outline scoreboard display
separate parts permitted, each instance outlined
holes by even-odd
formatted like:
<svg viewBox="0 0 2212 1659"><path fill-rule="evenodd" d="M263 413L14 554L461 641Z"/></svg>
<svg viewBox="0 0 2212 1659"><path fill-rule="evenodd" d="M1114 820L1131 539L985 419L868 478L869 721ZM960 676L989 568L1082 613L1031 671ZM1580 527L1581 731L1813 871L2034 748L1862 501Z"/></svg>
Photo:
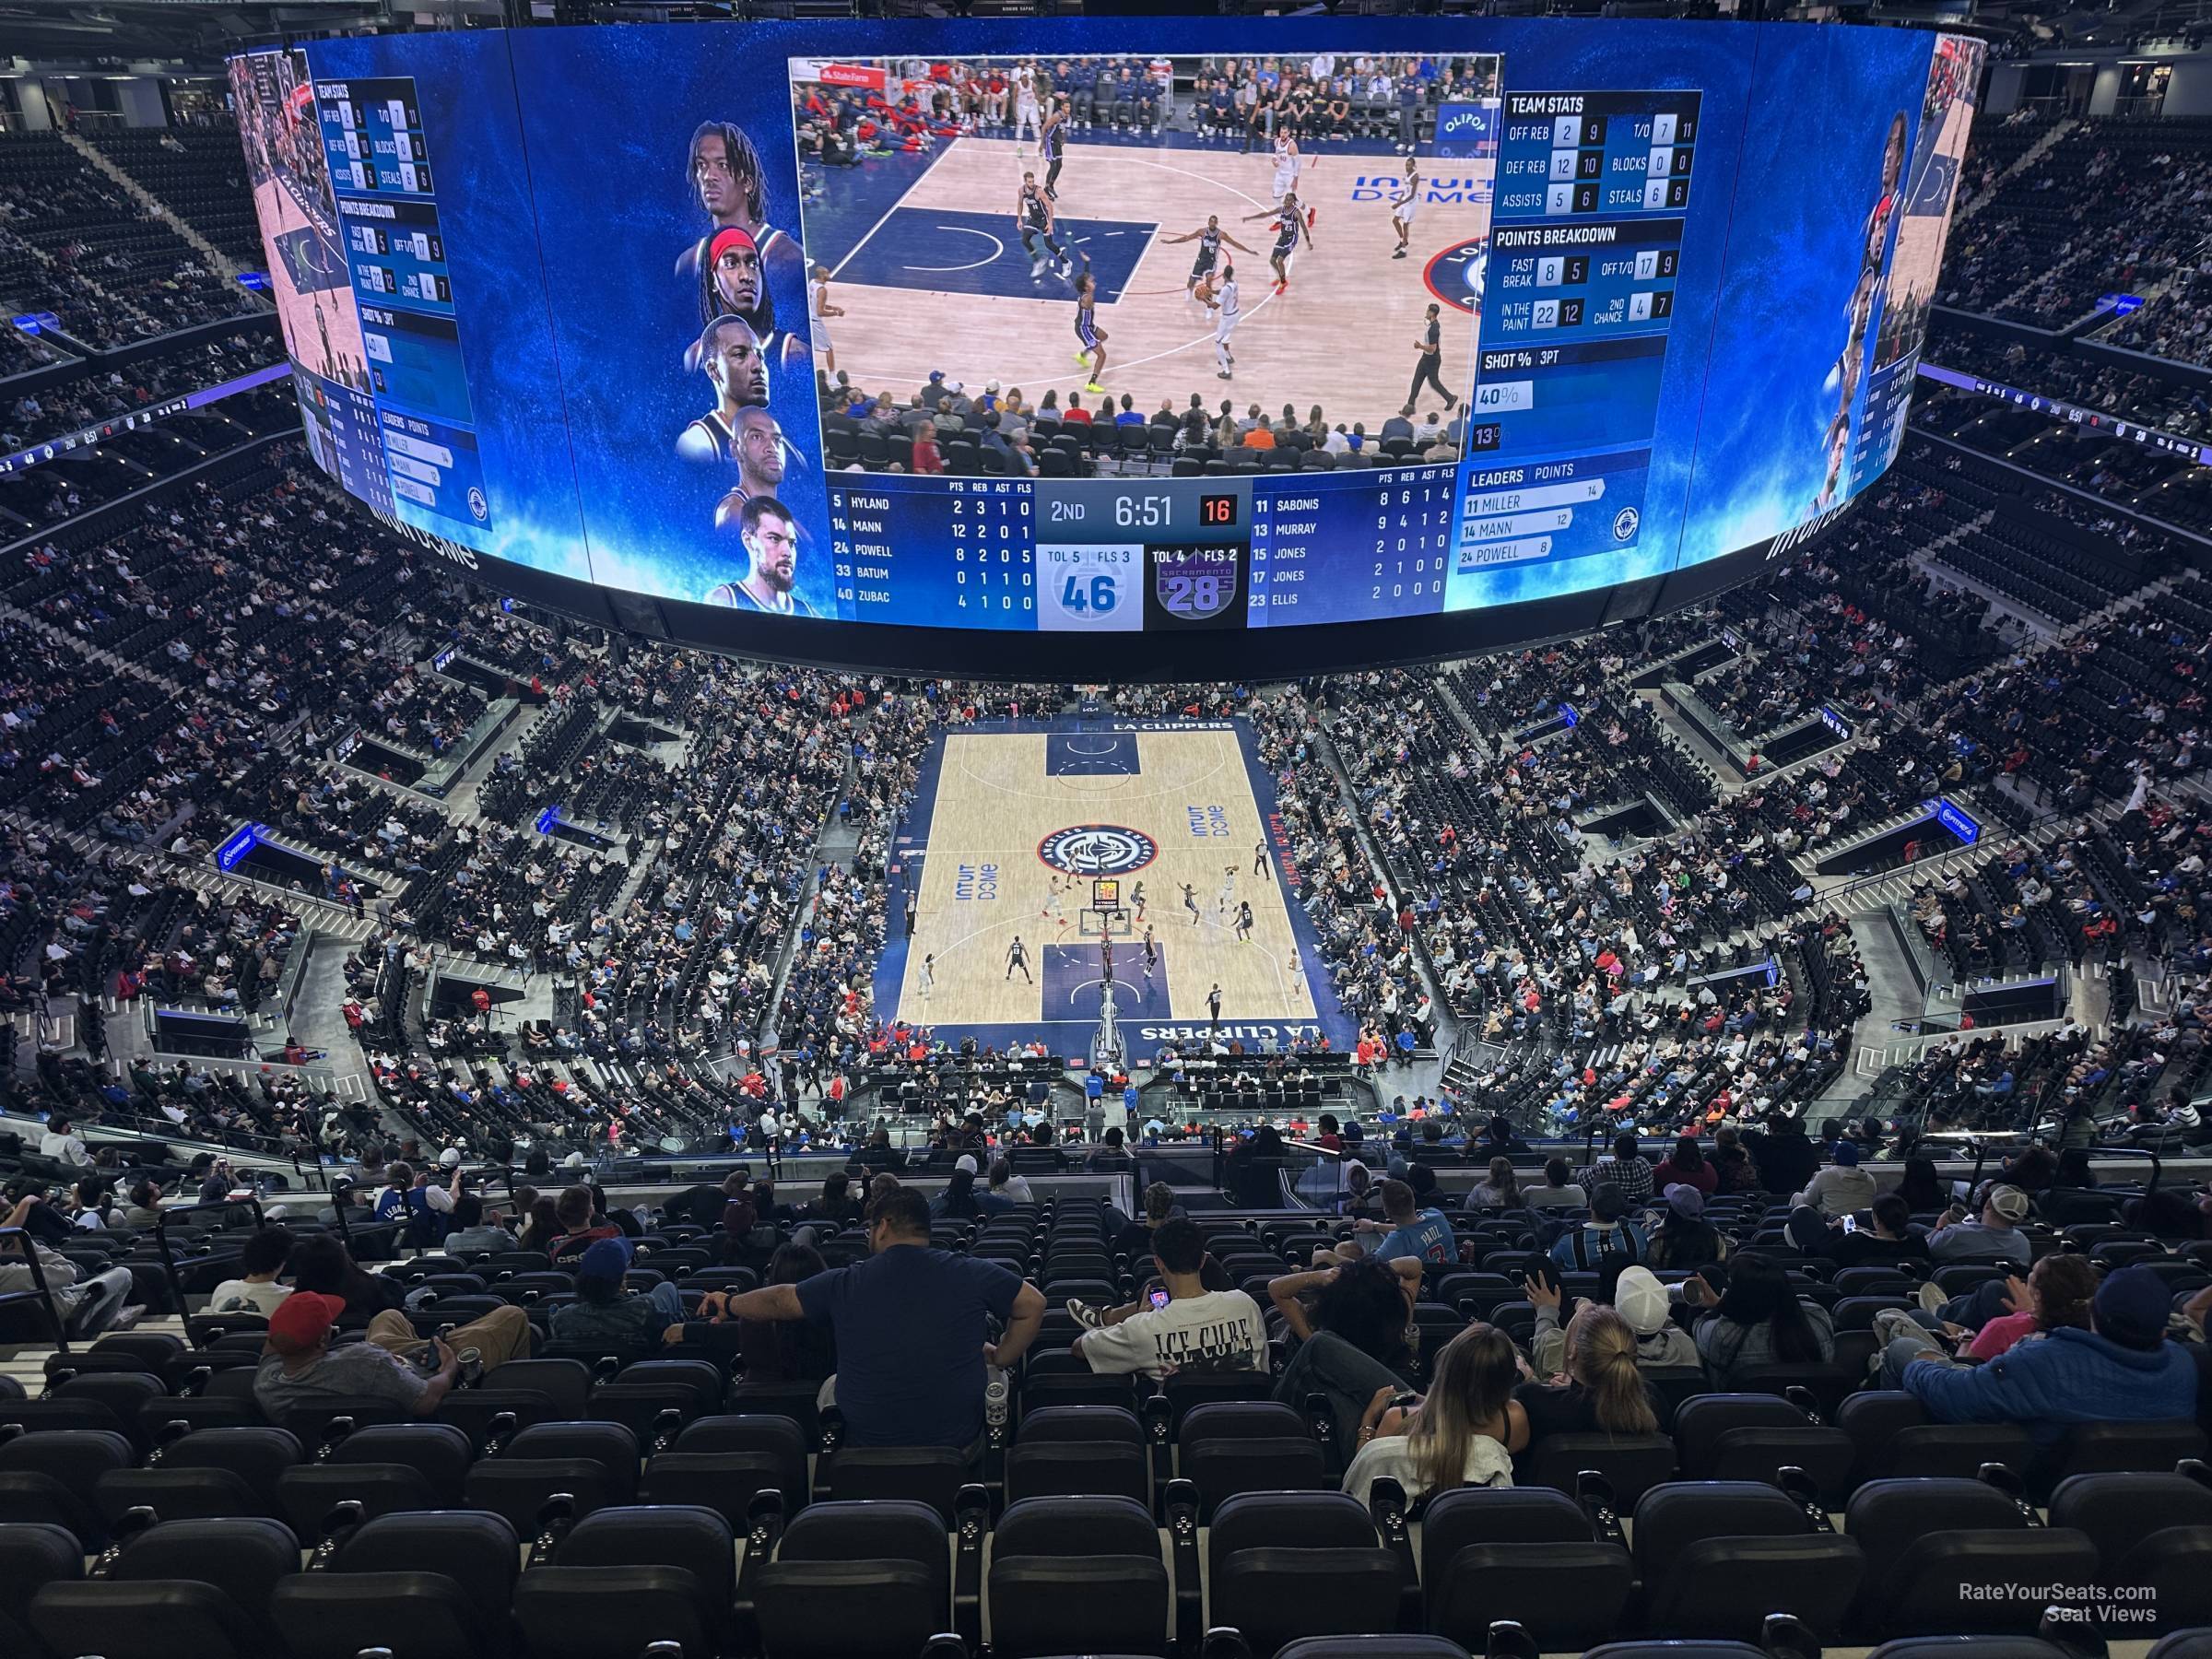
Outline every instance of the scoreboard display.
<svg viewBox="0 0 2212 1659"><path fill-rule="evenodd" d="M368 509L486 582L590 616L717 647L814 660L1074 675L1065 653L1124 653L1099 673L1279 672L1441 653L1630 617L1693 598L1794 543L1882 473L1898 446L1982 65L1975 41L1906 30L1611 20L1281 18L1251 132L1224 131L1209 112L1217 81L1237 69L1206 20L623 27L336 39L231 60L232 87L312 453Z"/></svg>

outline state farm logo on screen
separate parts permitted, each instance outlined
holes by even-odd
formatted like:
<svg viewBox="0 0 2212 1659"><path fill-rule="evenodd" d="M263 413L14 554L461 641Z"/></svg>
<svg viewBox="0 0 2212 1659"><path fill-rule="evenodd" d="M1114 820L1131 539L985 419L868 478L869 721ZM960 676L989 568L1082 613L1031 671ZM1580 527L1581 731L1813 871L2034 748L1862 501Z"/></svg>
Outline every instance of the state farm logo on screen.
<svg viewBox="0 0 2212 1659"><path fill-rule="evenodd" d="M1423 270L1426 286L1440 301L1466 313L1480 312L1487 272L1488 237L1480 236L1462 240L1434 255Z"/></svg>
<svg viewBox="0 0 2212 1659"><path fill-rule="evenodd" d="M1095 824L1065 828L1051 832L1038 845L1038 857L1049 866L1069 873L1083 876L1109 876L1129 873L1148 865L1158 854L1158 841L1144 832L1122 826Z"/></svg>

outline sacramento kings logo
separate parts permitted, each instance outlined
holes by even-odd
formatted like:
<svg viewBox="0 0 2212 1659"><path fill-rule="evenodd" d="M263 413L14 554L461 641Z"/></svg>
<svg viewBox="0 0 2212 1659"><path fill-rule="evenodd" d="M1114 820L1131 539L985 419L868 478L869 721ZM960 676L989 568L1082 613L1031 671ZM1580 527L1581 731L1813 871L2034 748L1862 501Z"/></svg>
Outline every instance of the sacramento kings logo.
<svg viewBox="0 0 2212 1659"><path fill-rule="evenodd" d="M1054 830L1038 844L1038 857L1051 867L1084 877L1121 875L1141 869L1154 861L1159 850L1157 841L1141 831L1117 825L1085 825Z"/></svg>

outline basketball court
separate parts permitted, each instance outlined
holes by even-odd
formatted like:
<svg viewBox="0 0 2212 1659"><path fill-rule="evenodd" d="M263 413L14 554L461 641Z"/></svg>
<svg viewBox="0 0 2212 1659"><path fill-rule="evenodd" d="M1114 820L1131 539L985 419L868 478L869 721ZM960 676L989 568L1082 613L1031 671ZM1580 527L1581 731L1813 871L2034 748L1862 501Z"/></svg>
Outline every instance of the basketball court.
<svg viewBox="0 0 2212 1659"><path fill-rule="evenodd" d="M1253 732L1241 722L1145 723L1104 720L996 721L939 735L924 763L914 811L894 845L889 874L894 936L879 965L874 992L877 1015L1001 1047L1041 1034L1058 1053L1089 1052L1110 968L1123 1052L1134 1057L1208 1033L1212 989L1221 992L1220 1033L1253 1050L1265 1030L1286 1043L1300 1028L1316 1027L1340 1047L1357 1035L1331 991L1311 921L1283 888L1288 837L1273 816L1274 782L1254 757ZM1243 904L1253 912L1249 939L1236 926ZM911 937L901 932L910 895L915 918ZM1155 962L1147 972L1143 941L1151 933ZM1017 935L1024 946L1021 966L1008 960Z"/></svg>
<svg viewBox="0 0 2212 1659"><path fill-rule="evenodd" d="M1227 397L1241 417L1255 402L1277 422L1288 403L1301 424L1318 404L1331 425L1362 421L1371 434L1405 403L1430 302L1441 303L1442 381L1458 398L1470 394L1476 318L1469 292L1469 253L1488 235L1496 156L1418 157L1421 184L1406 258L1396 258L1393 209L1406 159L1382 139L1313 140L1295 188L1316 219L1292 258L1288 290L1273 293L1277 158L1186 130L1188 92L1180 89L1176 129L1159 135L1071 131L1059 180L1054 236L1088 264L1098 286L1097 324L1107 335L1106 393L1148 416L1165 401L1181 413L1196 392L1211 415ZM993 380L1038 405L1048 389L1095 409L1074 335L1075 286L1051 267L1036 277L1016 218L1024 171L1047 174L1033 138L940 138L927 154L884 157L830 171L803 212L806 258L830 268L836 368L859 387L906 400L937 371L977 395ZM1234 263L1243 317L1232 335L1233 380L1218 379L1212 313L1188 295L1196 244L1167 240L1203 229L1211 215L1245 253L1224 242L1217 270ZM1416 414L1440 405L1429 390Z"/></svg>

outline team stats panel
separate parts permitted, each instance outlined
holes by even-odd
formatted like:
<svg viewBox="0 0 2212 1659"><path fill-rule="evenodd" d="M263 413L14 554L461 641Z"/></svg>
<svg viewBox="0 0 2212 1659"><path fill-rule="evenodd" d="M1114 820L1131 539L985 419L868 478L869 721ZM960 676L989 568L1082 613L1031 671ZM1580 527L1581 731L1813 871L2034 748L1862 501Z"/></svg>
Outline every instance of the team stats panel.
<svg viewBox="0 0 2212 1659"><path fill-rule="evenodd" d="M464 539L491 524L435 185L436 166L411 77L317 80L314 96L350 284L359 316L365 360L360 369L373 407L375 444L385 477L384 495L434 529Z"/></svg>
<svg viewBox="0 0 2212 1659"><path fill-rule="evenodd" d="M1701 95L1689 89L1644 92L1523 92L1505 95L1498 184L1468 428L1469 468L1453 544L1453 573L1463 576L1531 561L1623 553L1635 546L1642 525L1644 495L1682 258L1685 221L1695 192Z"/></svg>

